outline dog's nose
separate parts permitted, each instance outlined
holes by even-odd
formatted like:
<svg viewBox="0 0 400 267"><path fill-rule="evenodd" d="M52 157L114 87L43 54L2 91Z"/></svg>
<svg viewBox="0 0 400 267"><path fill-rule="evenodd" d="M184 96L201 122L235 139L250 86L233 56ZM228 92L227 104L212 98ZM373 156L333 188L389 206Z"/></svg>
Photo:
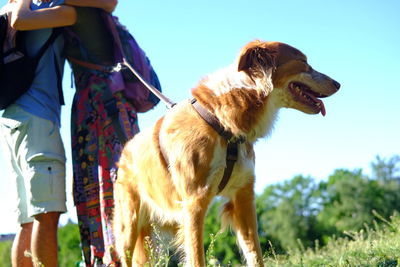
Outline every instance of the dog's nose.
<svg viewBox="0 0 400 267"><path fill-rule="evenodd" d="M336 82L338 81L333 80L333 83L337 90L339 89L341 85L339 84L341 83Z"/></svg>

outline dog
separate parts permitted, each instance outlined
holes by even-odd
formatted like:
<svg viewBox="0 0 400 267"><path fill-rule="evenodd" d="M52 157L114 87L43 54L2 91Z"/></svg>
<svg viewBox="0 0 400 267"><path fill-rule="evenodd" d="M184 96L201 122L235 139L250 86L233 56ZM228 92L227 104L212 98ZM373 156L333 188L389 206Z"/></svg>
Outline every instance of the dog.
<svg viewBox="0 0 400 267"><path fill-rule="evenodd" d="M263 259L257 232L257 222L254 200L255 168L255 157L253 146L257 139L267 136L270 132L280 108L293 108L308 114L326 113L322 98L330 96L339 90L340 84L326 75L314 70L307 62L306 56L296 48L280 42L266 42L255 40L243 47L238 58L233 64L206 77L192 91L192 95L199 106L217 120L222 131L229 134L228 138L216 130L195 108L192 101L182 101L172 108L149 129L139 133L125 145L119 161L118 178L115 185L115 203L113 223L113 229L115 236L115 249L120 256L123 266L142 265L148 260L145 247L145 236L151 236L153 222L161 229L172 233L178 246L182 251L185 266L205 266L203 239L204 222L208 206L217 195L228 199L222 210L223 225L230 225L235 231L239 246L248 266L263 266ZM227 168L227 148L232 143L236 143L237 151L237 159L232 168L228 180L222 181Z"/></svg>

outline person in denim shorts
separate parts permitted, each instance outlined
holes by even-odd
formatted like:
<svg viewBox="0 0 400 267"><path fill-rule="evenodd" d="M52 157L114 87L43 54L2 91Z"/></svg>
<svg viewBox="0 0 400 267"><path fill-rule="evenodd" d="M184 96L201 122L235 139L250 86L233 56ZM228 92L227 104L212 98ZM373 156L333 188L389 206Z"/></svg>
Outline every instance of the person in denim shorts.
<svg viewBox="0 0 400 267"><path fill-rule="evenodd" d="M57 266L57 230L60 213L66 212L65 171L65 155L63 143L60 134L60 117L62 97L61 84L63 67L65 60L62 56L64 40L61 34L46 51L40 61L35 73L35 78L29 90L5 110L0 120L0 128L5 157L10 165L11 172L3 177L14 180L17 205L16 210L19 227L12 248L12 266L32 266L32 260L37 265L49 267ZM33 57L50 36L54 28L74 24L76 20L76 12L73 7L61 5L63 1L12 0L2 9L10 14L10 24L14 29L26 31L24 41L28 55ZM27 251L31 251L32 259L23 255Z"/></svg>

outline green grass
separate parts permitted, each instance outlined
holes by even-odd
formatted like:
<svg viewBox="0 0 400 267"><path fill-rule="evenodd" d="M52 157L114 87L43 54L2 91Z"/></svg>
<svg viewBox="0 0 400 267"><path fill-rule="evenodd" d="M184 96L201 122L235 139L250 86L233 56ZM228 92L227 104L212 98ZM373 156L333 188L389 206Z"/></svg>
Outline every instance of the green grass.
<svg viewBox="0 0 400 267"><path fill-rule="evenodd" d="M390 221L386 221L377 214L375 214L381 222L381 224L374 223L374 229L371 229L366 226L364 230L357 232L346 232L346 238L331 238L327 245L321 248L316 244L314 248L290 251L287 255L277 255L273 249L266 252L265 261L265 266L288 267L345 267L370 267L391 267L400 266L400 216L393 216ZM221 266L216 258L213 254L213 241L206 254L207 267L217 267ZM169 266L164 253L163 258L153 258L153 261L147 266ZM213 236L213 240L220 236ZM167 246L165 242L163 246Z"/></svg>
<svg viewBox="0 0 400 267"><path fill-rule="evenodd" d="M332 238L325 247L319 247L317 243L313 249L306 249L289 251L287 255L277 255L272 248L266 252L265 261L265 266L290 267L300 267L307 266L335 267L347 266L362 267L391 267L400 266L400 215L392 217L390 221L385 220L377 215L381 222L380 224L374 223L373 229L367 227L363 230L358 232L347 232L345 238ZM72 224L60 229L60 266L76 266L80 259L80 250L78 240L77 226ZM168 244L160 239L157 231L156 236L157 245L148 242L148 249L153 250L148 266L182 266L176 263L172 263ZM11 241L0 242L0 266L11 266L10 259ZM217 259L213 254L213 244L208 249L206 254L207 262L207 266L220 266ZM213 239L221 237L217 234Z"/></svg>
<svg viewBox="0 0 400 267"><path fill-rule="evenodd" d="M319 266L327 267L354 266L365 267L369 266L388 267L400 266L400 216L394 216L390 222L380 218L385 223L378 225L376 222L373 230L367 227L363 230L358 232L346 233L347 238L331 239L325 247L319 249L318 245L313 249L306 249L302 251L293 251L288 253L288 255L275 255L273 251L270 251L268 256L265 261L266 266L292 267L301 266Z"/></svg>

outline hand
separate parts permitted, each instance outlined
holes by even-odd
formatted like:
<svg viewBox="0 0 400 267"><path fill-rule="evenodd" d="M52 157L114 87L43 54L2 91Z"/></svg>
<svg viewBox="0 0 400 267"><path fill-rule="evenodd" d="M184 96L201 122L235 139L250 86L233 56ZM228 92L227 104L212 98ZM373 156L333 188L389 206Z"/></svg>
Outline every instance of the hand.
<svg viewBox="0 0 400 267"><path fill-rule="evenodd" d="M17 0L11 5L15 7L13 7L11 13L10 20L10 24L13 29L24 31L27 30L34 30L46 28L60 27L65 26L73 25L76 21L76 12L74 8L65 5L57 6L49 8L42 8L40 11L36 10L34 11L30 9L31 0Z"/></svg>
<svg viewBox="0 0 400 267"><path fill-rule="evenodd" d="M107 12L110 13L112 13L115 9L118 3L118 0L103 0L103 4L101 8Z"/></svg>
<svg viewBox="0 0 400 267"><path fill-rule="evenodd" d="M102 9L109 13L113 12L118 2L118 0L65 0L65 4L67 5L85 7L93 7Z"/></svg>
<svg viewBox="0 0 400 267"><path fill-rule="evenodd" d="M14 16L15 17L19 15L18 14L26 13L30 11L30 4L31 0L9 0L7 4L1 9L1 14L8 13L9 13L12 22Z"/></svg>
<svg viewBox="0 0 400 267"><path fill-rule="evenodd" d="M15 4L15 1L10 0L9 2L8 0L8 3L2 7L1 6L0 13L1 15L7 13L12 12L13 8Z"/></svg>

